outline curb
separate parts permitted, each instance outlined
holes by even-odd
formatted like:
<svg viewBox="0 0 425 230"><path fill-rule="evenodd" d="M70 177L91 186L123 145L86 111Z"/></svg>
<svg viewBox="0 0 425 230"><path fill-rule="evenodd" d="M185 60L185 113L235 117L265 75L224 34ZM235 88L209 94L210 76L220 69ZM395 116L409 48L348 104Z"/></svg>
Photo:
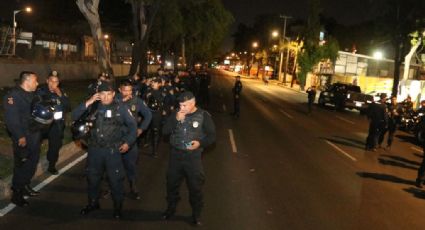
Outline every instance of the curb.
<svg viewBox="0 0 425 230"><path fill-rule="evenodd" d="M299 89L292 88L287 86L283 85L283 83L276 80L269 80L269 82L277 86L291 90L295 92L297 92L303 94L308 94L304 91L302 91ZM219 70L223 72L224 72L233 76L240 76L242 78L255 80L259 80L260 81L261 79L254 77L249 76L236 73L229 71L223 70Z"/></svg>
<svg viewBox="0 0 425 230"><path fill-rule="evenodd" d="M58 165L60 165L76 155L77 154L82 151L81 148L76 145L75 142L72 142L62 146L59 153L59 158L57 164ZM0 200L2 200L9 199L12 193L11 191L11 187L12 175L11 175L0 181ZM47 157L44 157L39 159L39 161L36 172L33 178L39 178L49 173L47 171L48 166L48 162L46 158Z"/></svg>

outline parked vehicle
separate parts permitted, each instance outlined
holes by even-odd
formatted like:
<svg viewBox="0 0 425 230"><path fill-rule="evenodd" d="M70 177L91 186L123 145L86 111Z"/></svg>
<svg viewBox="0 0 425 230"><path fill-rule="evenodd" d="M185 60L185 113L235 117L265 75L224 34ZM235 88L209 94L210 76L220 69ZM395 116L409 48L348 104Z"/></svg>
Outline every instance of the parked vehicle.
<svg viewBox="0 0 425 230"><path fill-rule="evenodd" d="M327 104L331 104L341 110L345 108L352 109L356 109L362 112L366 110L373 101L373 96L371 95L361 93L360 87L355 85L340 83L335 83L320 93L318 103L320 106L324 106Z"/></svg>

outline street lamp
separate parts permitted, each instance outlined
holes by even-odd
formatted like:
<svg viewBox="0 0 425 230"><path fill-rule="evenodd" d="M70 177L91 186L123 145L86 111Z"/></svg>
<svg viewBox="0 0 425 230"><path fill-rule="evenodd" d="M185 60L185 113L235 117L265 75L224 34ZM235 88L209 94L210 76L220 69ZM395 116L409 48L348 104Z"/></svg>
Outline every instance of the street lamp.
<svg viewBox="0 0 425 230"><path fill-rule="evenodd" d="M379 78L380 76L380 69L379 69L380 67L379 66L380 62L379 61L383 59L383 53L380 51L375 51L373 55L374 59L376 59L377 67L377 74Z"/></svg>
<svg viewBox="0 0 425 230"><path fill-rule="evenodd" d="M17 25L16 20L16 14L17 14L22 11L29 13L32 12L32 8L31 7L27 7L24 9L18 10L14 10L13 13L13 44L12 55L15 56L16 52L16 29Z"/></svg>
<svg viewBox="0 0 425 230"><path fill-rule="evenodd" d="M276 30L275 29L272 33L272 37L275 38L277 38L279 36L279 32Z"/></svg>

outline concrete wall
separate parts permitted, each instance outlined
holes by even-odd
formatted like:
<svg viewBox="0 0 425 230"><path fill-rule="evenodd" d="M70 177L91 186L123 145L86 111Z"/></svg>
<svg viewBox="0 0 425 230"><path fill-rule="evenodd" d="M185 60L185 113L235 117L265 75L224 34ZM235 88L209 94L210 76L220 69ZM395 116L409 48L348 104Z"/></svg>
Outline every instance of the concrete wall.
<svg viewBox="0 0 425 230"><path fill-rule="evenodd" d="M62 80L94 79L98 76L99 70L97 64L93 63L88 64L86 63L62 64L10 64L0 63L0 87L9 86L14 86L14 79L18 78L20 72L26 70L35 72L39 77L39 82L44 82L48 74L52 70L58 71ZM112 66L115 76L123 76L127 75L130 67L130 65L117 64L113 64Z"/></svg>

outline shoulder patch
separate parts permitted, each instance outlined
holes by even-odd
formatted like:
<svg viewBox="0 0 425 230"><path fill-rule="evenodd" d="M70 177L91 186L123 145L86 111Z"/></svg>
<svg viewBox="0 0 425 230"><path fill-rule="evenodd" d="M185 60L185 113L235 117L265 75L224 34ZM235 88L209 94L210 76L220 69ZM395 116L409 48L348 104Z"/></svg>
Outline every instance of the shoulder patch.
<svg viewBox="0 0 425 230"><path fill-rule="evenodd" d="M14 100L13 97L9 97L7 98L7 102L9 105L13 105L14 104Z"/></svg>

